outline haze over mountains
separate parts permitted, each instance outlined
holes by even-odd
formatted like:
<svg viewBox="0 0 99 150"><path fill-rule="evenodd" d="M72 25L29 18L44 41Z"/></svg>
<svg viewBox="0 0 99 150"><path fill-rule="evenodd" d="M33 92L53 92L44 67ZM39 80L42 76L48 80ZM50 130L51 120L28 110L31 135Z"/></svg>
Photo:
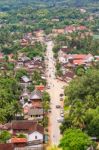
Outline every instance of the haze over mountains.
<svg viewBox="0 0 99 150"><path fill-rule="evenodd" d="M25 5L26 7L27 3L29 6L30 4L33 5L33 4L37 6L41 5L44 6L56 6L54 5L67 6L65 7L70 6L75 6L80 7L78 6L82 7L81 6L93 5L91 4L96 5L94 4L99 3L99 0L0 0L0 6L3 7L4 7L5 4L7 8L8 7L10 6L13 7L11 6L16 7L21 5Z"/></svg>

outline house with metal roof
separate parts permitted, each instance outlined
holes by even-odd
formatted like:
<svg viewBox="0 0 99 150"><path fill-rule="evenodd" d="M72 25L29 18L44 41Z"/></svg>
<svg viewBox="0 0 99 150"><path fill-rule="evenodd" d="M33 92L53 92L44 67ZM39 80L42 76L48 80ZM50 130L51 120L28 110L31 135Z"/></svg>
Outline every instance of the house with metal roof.
<svg viewBox="0 0 99 150"><path fill-rule="evenodd" d="M33 120L39 120L43 119L44 113L44 109L42 108L37 108L33 109L35 108L30 108L27 115L28 115L28 119L30 120L33 119L31 120L35 119Z"/></svg>
<svg viewBox="0 0 99 150"><path fill-rule="evenodd" d="M32 103L32 107L35 108L42 108L42 95L41 91L40 91L36 89L30 94L30 100Z"/></svg>
<svg viewBox="0 0 99 150"><path fill-rule="evenodd" d="M30 96L30 100L42 100L42 94L39 90L35 89L31 94Z"/></svg>
<svg viewBox="0 0 99 150"><path fill-rule="evenodd" d="M23 76L22 75L21 80L23 83L28 83L32 81L26 76Z"/></svg>

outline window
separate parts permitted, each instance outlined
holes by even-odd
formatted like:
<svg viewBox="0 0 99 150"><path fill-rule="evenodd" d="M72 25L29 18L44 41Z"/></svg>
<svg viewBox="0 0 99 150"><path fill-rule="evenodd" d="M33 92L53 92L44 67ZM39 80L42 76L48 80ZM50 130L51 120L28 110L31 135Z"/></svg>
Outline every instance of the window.
<svg viewBox="0 0 99 150"><path fill-rule="evenodd" d="M37 139L37 136L35 136L35 139Z"/></svg>

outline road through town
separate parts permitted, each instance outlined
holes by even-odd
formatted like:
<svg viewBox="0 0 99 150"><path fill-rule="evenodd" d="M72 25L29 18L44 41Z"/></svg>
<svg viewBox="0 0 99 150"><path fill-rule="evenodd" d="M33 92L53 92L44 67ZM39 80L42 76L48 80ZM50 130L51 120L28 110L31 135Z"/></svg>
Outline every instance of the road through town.
<svg viewBox="0 0 99 150"><path fill-rule="evenodd" d="M53 47L53 43L54 42L50 41L48 42L47 43L47 44L46 61L47 59L46 63L47 67L47 80L48 84L50 87L50 89L48 89L49 95L50 93L51 101L51 107L50 122L50 136L51 144L53 145L57 145L59 144L60 136L60 128L59 130L60 122L59 124L57 120L60 118L60 109L55 107L57 106L55 105L61 105L60 98L60 94L63 93L63 86L66 84L62 82L57 80L55 77L55 61L53 57L53 53L52 49Z"/></svg>

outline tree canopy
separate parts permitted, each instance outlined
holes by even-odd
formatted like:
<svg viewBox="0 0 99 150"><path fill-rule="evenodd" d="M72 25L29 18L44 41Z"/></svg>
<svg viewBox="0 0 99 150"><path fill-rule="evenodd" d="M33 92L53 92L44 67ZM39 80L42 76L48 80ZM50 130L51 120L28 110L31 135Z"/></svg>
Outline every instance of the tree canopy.
<svg viewBox="0 0 99 150"><path fill-rule="evenodd" d="M21 111L21 108L18 101L20 93L20 87L17 81L14 79L10 77L4 78L5 77L0 77L0 122L2 123L7 122L11 120L16 116L14 115Z"/></svg>
<svg viewBox="0 0 99 150"><path fill-rule="evenodd" d="M99 101L99 85L98 87L99 79L99 70L93 69L88 69L83 76L77 77L71 81L71 82L68 87L65 88L65 96L66 94L65 102L65 106L69 106L70 109L68 114L65 115L65 118L63 123L60 129L63 134L68 128L70 128L74 127L79 128L85 132L88 133L89 136L93 136L98 138L99 128L98 122L99 120L99 107L98 109Z"/></svg>
<svg viewBox="0 0 99 150"><path fill-rule="evenodd" d="M78 150L85 150L92 145L93 145L93 144L90 138L89 138L87 134L83 133L80 129L70 129L66 130L66 131L63 136L60 142L60 147L64 150L75 150L73 149Z"/></svg>
<svg viewBox="0 0 99 150"><path fill-rule="evenodd" d="M91 108L92 107L96 107L99 103L98 94L99 96L99 85L98 87L99 79L99 70L92 69L92 70L89 69L86 74L79 78L74 79L70 84L67 88L66 86L65 93L65 95L68 96L68 100L69 100L71 104L75 101L77 100L81 100L86 106L89 102Z"/></svg>

